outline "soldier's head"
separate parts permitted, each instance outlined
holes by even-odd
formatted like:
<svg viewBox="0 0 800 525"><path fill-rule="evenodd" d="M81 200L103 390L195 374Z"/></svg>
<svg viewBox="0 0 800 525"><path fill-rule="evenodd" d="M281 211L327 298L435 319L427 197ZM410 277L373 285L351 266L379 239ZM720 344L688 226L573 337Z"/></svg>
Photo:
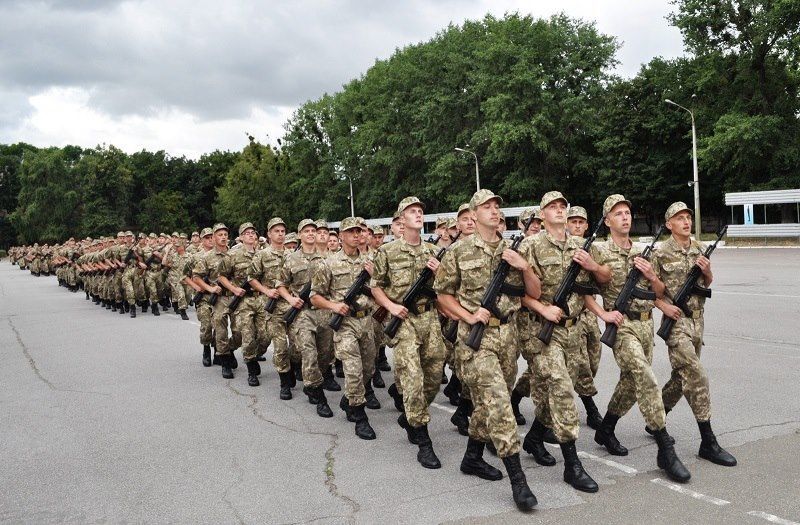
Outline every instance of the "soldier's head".
<svg viewBox="0 0 800 525"><path fill-rule="evenodd" d="M490 190L486 189L482 189L474 193L469 203L469 209L474 214L477 224L496 231L499 225L501 212L500 207L503 201L501 197L495 194Z"/></svg>
<svg viewBox="0 0 800 525"><path fill-rule="evenodd" d="M214 245L213 230L212 228L203 228L199 235L200 235L203 248L207 250L211 249Z"/></svg>
<svg viewBox="0 0 800 525"><path fill-rule="evenodd" d="M199 232L195 231L191 233L191 243L196 246L200 244L201 240Z"/></svg>
<svg viewBox="0 0 800 525"><path fill-rule="evenodd" d="M459 231L457 222L455 218L452 218L447 220L447 233L451 239L455 238Z"/></svg>
<svg viewBox="0 0 800 525"><path fill-rule="evenodd" d="M501 233L506 231L507 227L505 218L504 214L501 210L500 212L500 216L498 225L498 229L497 231Z"/></svg>
<svg viewBox="0 0 800 525"><path fill-rule="evenodd" d="M399 204L397 209L398 215L403 218L404 228L419 231L421 231L424 226L424 207L422 202L416 196L410 196L403 199Z"/></svg>
<svg viewBox="0 0 800 525"><path fill-rule="evenodd" d="M314 246L316 242L316 232L317 228L315 223L316 222L310 219L303 219L298 225L298 233L299 239L302 245L308 248L310 248Z"/></svg>
<svg viewBox="0 0 800 525"><path fill-rule="evenodd" d="M296 250L298 243L298 237L296 233L292 232L285 236L284 244L284 248L290 250Z"/></svg>
<svg viewBox="0 0 800 525"><path fill-rule="evenodd" d="M580 206L570 206L567 215L567 229L570 234L576 236L583 237L589 226L588 219L588 215L585 209Z"/></svg>
<svg viewBox="0 0 800 525"><path fill-rule="evenodd" d="M245 222L239 226L239 238L243 244L249 248L254 247L258 239L258 234L253 224L249 222Z"/></svg>
<svg viewBox="0 0 800 525"><path fill-rule="evenodd" d="M227 249L228 245L229 233L227 226L222 223L218 223L214 225L213 229L214 245L219 249Z"/></svg>
<svg viewBox="0 0 800 525"><path fill-rule="evenodd" d="M545 194L542 199L540 205L541 212L545 226L556 227L563 227L566 222L566 216L569 205L565 197L559 191L550 191Z"/></svg>
<svg viewBox="0 0 800 525"><path fill-rule="evenodd" d="M275 248L282 250L286 234L286 226L283 220L279 216L271 219L268 223L267 236L271 245Z"/></svg>
<svg viewBox="0 0 800 525"><path fill-rule="evenodd" d="M335 231L329 231L328 250L331 252L337 252L340 248L339 234Z"/></svg>
<svg viewBox="0 0 800 525"><path fill-rule="evenodd" d="M686 240L690 238L692 229L693 219L692 210L684 203L679 201L670 205L665 214L665 221L666 226L677 240Z"/></svg>
<svg viewBox="0 0 800 525"><path fill-rule="evenodd" d="M610 231L618 235L628 236L632 225L631 202L620 194L613 194L605 199L603 206L604 224L608 227Z"/></svg>
<svg viewBox="0 0 800 525"><path fill-rule="evenodd" d="M442 238L446 236L447 232L447 227L448 219L440 217L436 220L434 233L438 236Z"/></svg>
<svg viewBox="0 0 800 525"><path fill-rule="evenodd" d="M400 215L395 212L392 221L390 228L391 232L395 239L402 237L405 228L404 225L404 219Z"/></svg>
<svg viewBox="0 0 800 525"><path fill-rule="evenodd" d="M348 217L343 219L340 225L340 236L343 250L348 254L352 254L353 252L357 251L361 244L364 232L356 217Z"/></svg>
<svg viewBox="0 0 800 525"><path fill-rule="evenodd" d="M329 228L327 222L322 219L318 219L315 224L317 228L316 233L316 242L317 246L321 249L327 250L327 244L329 236Z"/></svg>
<svg viewBox="0 0 800 525"><path fill-rule="evenodd" d="M385 235L384 228L378 225L370 226L371 237L370 239L371 247L375 249L379 248L383 243Z"/></svg>
<svg viewBox="0 0 800 525"><path fill-rule="evenodd" d="M538 212L531 208L528 209L523 210L518 218L518 224L520 229L523 229L532 215L534 216L525 232L522 233L527 237L540 233L542 220L538 216Z"/></svg>
<svg viewBox="0 0 800 525"><path fill-rule="evenodd" d="M456 219L457 230L461 232L461 238L471 235L475 232L475 215L470 208L469 203L464 203L459 206Z"/></svg>

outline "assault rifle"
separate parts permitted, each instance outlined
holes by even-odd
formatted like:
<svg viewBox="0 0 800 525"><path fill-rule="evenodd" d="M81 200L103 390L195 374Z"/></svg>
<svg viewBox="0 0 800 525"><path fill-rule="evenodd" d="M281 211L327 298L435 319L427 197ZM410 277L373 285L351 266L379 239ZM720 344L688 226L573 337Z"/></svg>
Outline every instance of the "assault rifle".
<svg viewBox="0 0 800 525"><path fill-rule="evenodd" d="M360 272L351 286L346 293L342 301L344 303L352 310L359 295L364 294L364 287L370 278L370 274L365 269ZM335 331L339 330L343 322L344 316L334 312L329 322L329 327Z"/></svg>
<svg viewBox="0 0 800 525"><path fill-rule="evenodd" d="M210 293L203 290L199 290L195 295L192 300L192 302L195 306L199 305L206 293ZM219 296L215 293L211 293L208 301L211 306L215 305ZM212 285L207 276L203 278L203 282L211 287Z"/></svg>
<svg viewBox="0 0 800 525"><path fill-rule="evenodd" d="M574 259L570 264L553 298L552 304L560 308L566 316L570 315L568 304L570 298L573 293L577 293L581 295L590 295L596 292L595 288L577 283L576 280L580 272L581 267ZM538 339L547 345L550 343L555 323L542 317L542 325L539 334L537 335ZM604 222L599 220L591 236L587 238L582 248L588 252L591 246L595 240Z"/></svg>
<svg viewBox="0 0 800 525"><path fill-rule="evenodd" d="M303 300L303 307L298 309L293 306L284 314L283 319L288 328L294 321L300 312L306 305L309 301L310 294L311 290L311 280L304 285L299 294L299 298Z"/></svg>
<svg viewBox="0 0 800 525"><path fill-rule="evenodd" d="M637 299L652 301L656 299L655 293L650 290L643 289L638 287L638 283L642 276L642 272L633 265L628 273L626 280L619 294L614 303L612 310L617 311L623 314L627 313L634 298ZM613 349L616 339L618 330L618 326L613 323L607 323L605 330L600 340L609 347ZM648 261L657 241L666 227L662 225L655 235L651 244L647 246L643 252L637 256Z"/></svg>
<svg viewBox="0 0 800 525"><path fill-rule="evenodd" d="M702 274L702 270L695 264L690 270L686 280L677 293L673 296L672 300L673 304L681 309L684 315L688 317L692 317L692 312L688 307L688 302L692 295L696 295L706 298L711 298L711 289L700 286L698 282ZM661 324L657 333L663 340L667 341L676 322L675 320L663 314ZM720 230L714 243L708 246L703 255L709 259L720 241L724 236L727 230L727 225Z"/></svg>
<svg viewBox="0 0 800 525"><path fill-rule="evenodd" d="M242 296L234 296L234 297L229 304L229 309L232 314L238 307L242 300L252 289L252 287L249 281L245 281L242 285L238 286L246 291Z"/></svg>

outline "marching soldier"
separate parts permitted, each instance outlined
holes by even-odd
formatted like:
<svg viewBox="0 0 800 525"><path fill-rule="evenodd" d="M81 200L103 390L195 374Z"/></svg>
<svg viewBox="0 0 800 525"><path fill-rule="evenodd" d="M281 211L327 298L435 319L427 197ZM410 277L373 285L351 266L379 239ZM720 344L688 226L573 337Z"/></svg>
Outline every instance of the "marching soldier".
<svg viewBox="0 0 800 525"><path fill-rule="evenodd" d="M187 265L187 272L189 278L195 286L198 292L204 292L203 297L195 302L195 307L198 320L200 324L200 343L203 347L203 354L202 361L204 367L212 367L211 346L215 344L213 329L213 309L208 300L210 291L200 283L208 279L209 269L204 267L195 274L195 270L207 254L214 249L214 240L212 228L203 228L200 233L201 245ZM215 354L215 361L218 361Z"/></svg>

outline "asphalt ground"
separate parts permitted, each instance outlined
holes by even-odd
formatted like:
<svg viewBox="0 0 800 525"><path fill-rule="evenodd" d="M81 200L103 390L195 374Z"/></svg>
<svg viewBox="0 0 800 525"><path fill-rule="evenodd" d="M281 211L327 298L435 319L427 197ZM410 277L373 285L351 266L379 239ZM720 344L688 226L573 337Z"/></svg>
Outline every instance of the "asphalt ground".
<svg viewBox="0 0 800 525"><path fill-rule="evenodd" d="M267 361L259 388L247 387L245 368L239 367L233 380L222 380L218 367L202 368L196 319L181 321L175 314L118 316L57 285L54 277L35 278L4 261L0 265L0 521L11 523L371 523L511 522L666 523L800 523L800 346L796 339L800 311L800 249L720 249L714 254L715 290L706 307L706 342L702 358L711 382L713 425L721 444L736 456L740 465L727 469L697 458L700 436L685 400L668 416L668 428L677 441L676 450L694 476L688 485L672 485L655 466L656 443L643 432L643 420L636 407L618 423L617 436L631 451L627 457L612 457L593 442L591 429L583 427L578 443L586 470L601 484L598 494L577 493L561 480L563 462L556 448L557 467L540 467L527 455L521 461L540 506L527 516L515 511L508 480L489 482L460 474L458 467L466 443L448 421L452 408L441 393L431 409L430 433L444 468L432 471L418 465L415 451L395 421L398 415L384 389L375 390L384 408L368 412L379 439L368 442L359 440L337 406L339 395L328 393L335 417L321 420L297 388L293 401L278 400L278 377ZM598 376L598 406L604 411L619 373L610 351L605 348ZM670 372L664 344L657 338L653 370L663 384ZM532 404L524 399L523 413L532 420ZM499 459L486 455L489 462L502 468Z"/></svg>

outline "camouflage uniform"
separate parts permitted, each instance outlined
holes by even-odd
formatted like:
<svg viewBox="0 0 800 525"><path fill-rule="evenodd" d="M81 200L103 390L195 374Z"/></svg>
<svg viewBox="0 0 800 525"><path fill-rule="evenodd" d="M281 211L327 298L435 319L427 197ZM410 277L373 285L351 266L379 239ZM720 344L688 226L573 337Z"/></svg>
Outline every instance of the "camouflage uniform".
<svg viewBox="0 0 800 525"><path fill-rule="evenodd" d="M213 329L213 309L208 300L209 294L205 293L202 300L195 304L197 318L200 324L200 344L205 346L215 344L215 339ZM190 277L199 277L201 280L209 275L210 271L205 266L203 262L204 256L214 250L213 248L207 252L201 247L187 263L187 272Z"/></svg>
<svg viewBox="0 0 800 525"><path fill-rule="evenodd" d="M266 331L266 315L263 298L255 291L251 290L242 297L236 310L229 314L231 318L231 323L240 334L243 357L246 362L252 361L265 353L269 344ZM249 272L256 253L242 246L220 261L218 269L220 275L224 275L234 286L243 287L249 280Z"/></svg>
<svg viewBox="0 0 800 525"><path fill-rule="evenodd" d="M229 354L241 344L241 336L235 325L235 320L230 318L228 307L231 298L231 294L228 290L223 288L220 296L211 310L211 325L214 334L216 355L220 356ZM229 255L225 252L220 252L216 248L212 248L199 259L194 266L192 275L201 279L207 277L212 286L217 284L220 265ZM230 319L232 336L228 337L228 323ZM207 302L209 294L205 294L204 302ZM201 328L201 342L203 345L203 333ZM201 312L198 308L198 318Z"/></svg>
<svg viewBox="0 0 800 525"><path fill-rule="evenodd" d="M674 407L682 396L686 397L697 421L709 421L711 414L709 383L706 373L700 361L700 355L703 342L703 310L705 298L692 294L687 306L693 313L692 317L683 316L676 322L667 342L668 353L672 369L671 379L664 385L662 392L664 407L668 411ZM683 248L671 237L654 252L653 268L666 287L665 296L671 299L685 281L696 260L704 251L704 246L693 238L688 249ZM702 276L699 284L704 285Z"/></svg>
<svg viewBox="0 0 800 525"><path fill-rule="evenodd" d="M342 361L345 378L345 392L350 408L366 404L365 393L374 372L376 352L371 314L371 306L367 297L361 294L348 315L344 317L340 329L333 333L333 343L336 357ZM342 302L346 293L364 267L365 262L369 259L367 255L358 254L353 257L346 255L344 249L328 256L323 264L317 265L313 275L311 296L318 294L333 302Z"/></svg>
<svg viewBox="0 0 800 525"><path fill-rule="evenodd" d="M402 394L406 417L411 428L426 425L430 420L428 407L439 391L445 354L445 349L437 313L433 301L423 295L419 300L416 313L409 308L409 316L401 323L392 344L398 392ZM402 238L380 246L375 258L375 267L370 286L382 289L388 298L396 303L400 303L404 294L426 266L428 260L436 254L436 247L426 242L414 247Z"/></svg>
<svg viewBox="0 0 800 525"><path fill-rule="evenodd" d="M462 382L469 388L474 408L469 425L469 437L483 443L492 442L499 457L505 458L519 453L520 445L516 422L510 403L510 392L514 385L517 371L517 326L514 316L521 306L521 298L501 295L492 318L486 327L480 348L477 352L464 344L471 328L467 323L460 322L455 350L455 359L459 366ZM435 281L435 292L454 296L464 308L473 313L479 309L484 290L509 243L505 240L489 244L476 233L455 243L444 256ZM508 285L522 286L522 274L512 267L506 281Z"/></svg>
<svg viewBox="0 0 800 525"><path fill-rule="evenodd" d="M289 309L289 304L280 296L272 313L265 312L266 316L266 335L273 343L273 364L279 373L289 372L290 368L290 360L286 326L282 318ZM267 288L274 289L277 285L285 259L286 253L283 249L277 250L270 245L262 250L258 251L253 258L248 274L248 279L258 280ZM264 297L264 307L269 299Z"/></svg>

